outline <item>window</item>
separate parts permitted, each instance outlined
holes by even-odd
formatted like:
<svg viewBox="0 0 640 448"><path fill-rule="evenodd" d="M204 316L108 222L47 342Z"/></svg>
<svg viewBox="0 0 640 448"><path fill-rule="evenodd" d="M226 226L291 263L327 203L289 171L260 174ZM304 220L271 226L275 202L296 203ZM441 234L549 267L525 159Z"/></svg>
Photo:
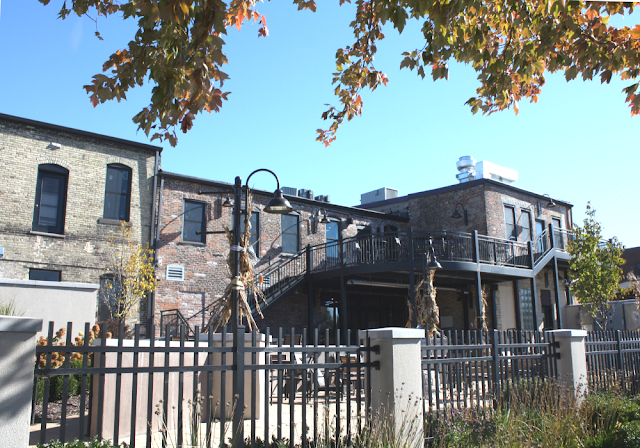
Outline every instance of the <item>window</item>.
<svg viewBox="0 0 640 448"><path fill-rule="evenodd" d="M66 199L68 176L68 170L58 165L46 164L41 164L38 169L38 173L32 230L47 233L64 234L64 223L66 204Z"/></svg>
<svg viewBox="0 0 640 448"><path fill-rule="evenodd" d="M330 259L337 260L339 257L339 249L338 245L339 239L339 222L331 221L325 225L325 240L327 244L326 247L326 257Z"/></svg>
<svg viewBox="0 0 640 448"><path fill-rule="evenodd" d="M547 249L548 243L548 239L546 238L541 238L538 240L537 247L537 251L541 253L545 252ZM536 237L538 237L544 232L546 225L544 221L540 220L536 220Z"/></svg>
<svg viewBox="0 0 640 448"><path fill-rule="evenodd" d="M299 251L300 243L300 239L299 216L291 214L289 215L282 215L281 220L281 228L282 252L292 254Z"/></svg>
<svg viewBox="0 0 640 448"><path fill-rule="evenodd" d="M59 271L38 269L29 269L29 280L47 281L60 282L61 280L61 272Z"/></svg>
<svg viewBox="0 0 640 448"><path fill-rule="evenodd" d="M111 273L100 276L100 288L98 292L98 321L105 322L113 317L113 313L120 311L121 305L118 299L120 294L120 281L114 274Z"/></svg>
<svg viewBox="0 0 640 448"><path fill-rule="evenodd" d="M123 165L117 164L111 164L107 166L107 171L104 206L104 218L125 221L129 222L129 217L131 190L131 169Z"/></svg>
<svg viewBox="0 0 640 448"><path fill-rule="evenodd" d="M509 205L504 207L505 220L506 238L513 240L517 239L516 229L515 224L516 223L515 218L515 209Z"/></svg>
<svg viewBox="0 0 640 448"><path fill-rule="evenodd" d="M257 257L261 256L260 255L260 216L259 212L253 211L249 220L250 226L250 234L249 243L253 249ZM243 234L245 228L245 224L244 217L241 217L241 234Z"/></svg>
<svg viewBox="0 0 640 448"><path fill-rule="evenodd" d="M520 217L522 229L522 240L525 242L532 240L533 238L531 223L531 215L529 211L521 211L521 217Z"/></svg>
<svg viewBox="0 0 640 448"><path fill-rule="evenodd" d="M552 222L554 229L554 244L555 248L564 249L565 244L564 243L564 239L562 233L558 231L562 228L561 219L556 217L552 217Z"/></svg>
<svg viewBox="0 0 640 448"><path fill-rule="evenodd" d="M184 205L184 219L182 240L188 242L205 243L205 235L204 233L206 228L205 211L205 204L200 202L185 200Z"/></svg>
<svg viewBox="0 0 640 448"><path fill-rule="evenodd" d="M521 315L522 329L527 331L535 329L533 311L532 294L531 289L525 288L521 288L520 291L521 311Z"/></svg>

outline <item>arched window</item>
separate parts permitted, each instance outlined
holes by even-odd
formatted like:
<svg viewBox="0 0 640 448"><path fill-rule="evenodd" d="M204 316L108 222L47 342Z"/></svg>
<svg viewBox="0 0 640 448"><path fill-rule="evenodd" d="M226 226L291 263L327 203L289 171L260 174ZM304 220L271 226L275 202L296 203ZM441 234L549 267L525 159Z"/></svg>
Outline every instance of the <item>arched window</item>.
<svg viewBox="0 0 640 448"><path fill-rule="evenodd" d="M132 169L122 164L108 164L107 169L103 218L129 222L130 217L131 179Z"/></svg>
<svg viewBox="0 0 640 448"><path fill-rule="evenodd" d="M52 164L41 164L38 168L38 173L32 230L47 233L64 234L64 223L66 208L68 177L69 172L66 168Z"/></svg>

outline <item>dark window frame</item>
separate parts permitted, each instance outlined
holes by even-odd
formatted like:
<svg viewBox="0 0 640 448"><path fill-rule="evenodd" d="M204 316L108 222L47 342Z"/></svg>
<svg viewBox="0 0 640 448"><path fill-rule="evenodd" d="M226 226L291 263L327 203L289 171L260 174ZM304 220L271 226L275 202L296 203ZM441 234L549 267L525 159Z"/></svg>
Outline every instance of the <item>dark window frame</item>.
<svg viewBox="0 0 640 448"><path fill-rule="evenodd" d="M188 199L184 199L183 204L183 215L182 238L183 242L193 243L197 243L206 244L206 234L205 234L207 222L206 218L207 204L206 202ZM189 219L187 214L189 210L187 208L187 204L197 204L198 206L202 206L202 213L200 221ZM196 222L194 223L200 222L200 235L195 235L195 238L191 239L188 236L185 232L186 225L189 221L189 223Z"/></svg>
<svg viewBox="0 0 640 448"><path fill-rule="evenodd" d="M299 214L295 213L285 214L281 215L281 239L282 253L290 254L294 254L300 251L301 233L300 222L300 218ZM296 250L290 251L290 247L285 248L285 238L295 238L295 244ZM283 222L289 217L295 217L296 223L287 225ZM291 230L295 228L295 232ZM289 246L290 243L287 243L286 245Z"/></svg>
<svg viewBox="0 0 640 448"><path fill-rule="evenodd" d="M33 231L40 232L63 235L65 222L69 171L65 168L58 165L50 164L42 164L38 166L38 171L32 228ZM58 185L56 211L56 221L54 225L41 224L41 211L43 206L48 207L43 202L42 190L45 179L57 181Z"/></svg>
<svg viewBox="0 0 640 448"><path fill-rule="evenodd" d="M514 241L517 240L517 223L515 215L515 207L505 204L504 207L505 236L505 239ZM513 219L512 224L507 223L507 215ZM510 236L509 233L509 225L512 227Z"/></svg>
<svg viewBox="0 0 640 448"><path fill-rule="evenodd" d="M107 165L107 171L105 181L105 190L103 214L103 219L111 219L128 222L130 221L131 196L132 194L132 169L125 165L116 163ZM109 191L109 169L114 170L118 173L127 173L128 178L127 187L128 191L124 194L117 189L113 191ZM120 197L125 196L126 198L125 214L124 218L118 215L118 208L114 206L114 212L112 215L108 215L107 205L109 204L108 195L115 195Z"/></svg>
<svg viewBox="0 0 640 448"><path fill-rule="evenodd" d="M44 281L61 282L61 271L56 270L33 268L29 268L29 280ZM56 275L47 275L44 273L51 274L58 274ZM34 277L43 277L41 278L32 278ZM51 277L49 278L43 278L45 277Z"/></svg>
<svg viewBox="0 0 640 448"><path fill-rule="evenodd" d="M534 239L533 231L532 226L532 213L528 210L521 210L521 214L520 219L522 231L523 240L524 242L531 241ZM525 230L525 229L528 230L528 235ZM527 223L528 227L523 224Z"/></svg>

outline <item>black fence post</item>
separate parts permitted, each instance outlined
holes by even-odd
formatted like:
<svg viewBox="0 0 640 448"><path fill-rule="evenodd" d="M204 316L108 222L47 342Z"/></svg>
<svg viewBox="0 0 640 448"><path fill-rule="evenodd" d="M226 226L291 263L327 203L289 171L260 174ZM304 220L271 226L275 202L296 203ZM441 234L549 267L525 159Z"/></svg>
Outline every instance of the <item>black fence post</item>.
<svg viewBox="0 0 640 448"><path fill-rule="evenodd" d="M616 334L616 345L617 365L618 371L621 376L621 384L625 386L625 370L623 353L622 348L622 331L617 329Z"/></svg>
<svg viewBox="0 0 640 448"><path fill-rule="evenodd" d="M499 330L493 330L492 353L492 376L494 395L493 405L495 409L498 407L500 398L501 391L500 378L500 360L499 337Z"/></svg>
<svg viewBox="0 0 640 448"><path fill-rule="evenodd" d="M244 442L244 413L245 393L244 389L245 353L245 325L238 325L234 338L235 340L233 346L234 351L233 356L233 388L234 392L233 421L232 436L233 434L232 447L242 447Z"/></svg>

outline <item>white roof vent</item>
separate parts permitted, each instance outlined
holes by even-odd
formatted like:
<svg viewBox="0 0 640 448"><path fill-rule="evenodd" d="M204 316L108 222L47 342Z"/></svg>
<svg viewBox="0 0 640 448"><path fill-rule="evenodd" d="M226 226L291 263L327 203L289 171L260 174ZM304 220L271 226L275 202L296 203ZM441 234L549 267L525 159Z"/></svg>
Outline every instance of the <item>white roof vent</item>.
<svg viewBox="0 0 640 448"><path fill-rule="evenodd" d="M184 267L179 265L168 265L167 267L166 274L166 278L167 280L176 281L184 281Z"/></svg>
<svg viewBox="0 0 640 448"><path fill-rule="evenodd" d="M460 183L468 182L475 179L475 160L470 156L464 156L460 157L458 162L456 162L456 166L459 172L456 176Z"/></svg>

